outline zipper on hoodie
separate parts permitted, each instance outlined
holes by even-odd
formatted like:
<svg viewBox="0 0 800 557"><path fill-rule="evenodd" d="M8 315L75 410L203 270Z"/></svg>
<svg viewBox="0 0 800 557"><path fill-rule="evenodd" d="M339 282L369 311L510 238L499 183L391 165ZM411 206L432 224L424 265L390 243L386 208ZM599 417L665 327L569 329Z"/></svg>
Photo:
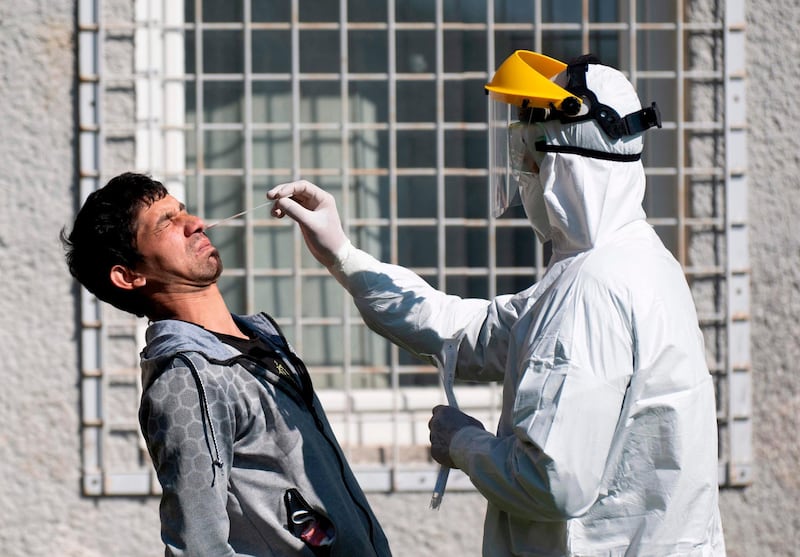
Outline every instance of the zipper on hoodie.
<svg viewBox="0 0 800 557"><path fill-rule="evenodd" d="M352 501L360 510L364 516L368 525L370 541L377 555L378 551L375 546L374 527L370 514L354 494L345 472L345 465L337 443L330 438L314 404L314 393L309 372L300 358L289 349L288 344L283 344L284 355L276 351L275 355L279 357L284 356L297 372L302 385L298 385L293 381L288 381L279 377L269 382L302 405L309 411L317 429L330 447L336 458L343 483ZM228 360L211 362L220 365L228 366L235 363L242 365L242 360L259 368L266 371L266 375L273 376L277 375L266 367L255 358L243 353ZM281 336L281 340L285 343L285 339Z"/></svg>
<svg viewBox="0 0 800 557"><path fill-rule="evenodd" d="M314 392L309 373L303 361L293 352L278 325L270 316L264 313L263 315L271 322L281 342L281 349L297 372L301 379L303 399L314 420L317 428L331 448L336 457L339 467L340 475L353 503L360 509L365 518L369 528L369 537L373 548L378 555L375 543L373 522L368 511L359 501L355 495L345 473L346 467L337 443L329 438L325 430L324 424L318 414L314 405Z"/></svg>

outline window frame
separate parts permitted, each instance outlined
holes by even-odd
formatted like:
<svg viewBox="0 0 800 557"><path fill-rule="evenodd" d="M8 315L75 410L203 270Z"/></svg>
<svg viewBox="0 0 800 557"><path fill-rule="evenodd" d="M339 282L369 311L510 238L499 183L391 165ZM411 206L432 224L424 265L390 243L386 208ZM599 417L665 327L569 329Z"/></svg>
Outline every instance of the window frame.
<svg viewBox="0 0 800 557"><path fill-rule="evenodd" d="M592 22L584 15L578 23L543 23L541 8L530 22L494 22L494 1L486 2L486 23L445 22L445 0L436 0L433 22L397 22L393 13L381 24L347 23L347 0L341 0L339 20L322 26L340 31L340 48L347 53L347 29L385 29L389 34L387 51L394 56L396 30L433 29L436 35L434 81L439 104L448 81L487 79L497 59L493 37L499 32L530 31L533 50L542 50L546 32L566 29L579 33L583 47L590 45L593 31L606 30L627 34L623 56L632 81L664 78L676 87L678 114L684 113L685 83L711 81L722 88L722 117L711 121L669 120L663 126L675 132L679 163L670 167L647 167L648 178L674 175L681 192L676 218L649 219L655 225L677 226L677 256L691 280L711 276L720 283L721 309L699 315L702 323L717 329L715 338L721 345L710 365L718 387L718 419L720 435L720 485L747 485L753 481L748 248L745 74L745 17L743 0L723 0L720 19L705 22L685 21L684 2L677 2L675 22L644 23L636 20L637 0L619 1L619 9L627 13L625 23ZM187 167L185 137L193 128L185 119L183 58L164 53L183 52L183 32L194 28L197 51L202 52L202 24L183 21L183 2L158 0L120 0L132 7L129 19L105 15L102 0L78 0L79 201L119 172L133 168L162 180L176 197L186 198L186 178L193 173L198 195L202 198L204 173ZM80 312L83 490L87 496L157 494L160 490L140 437L134 411L139 399L138 356L146 324L97 301L84 289L80 290ZM365 491L426 491L432 489L437 467L417 454L405 455L398 439L410 440L415 447L427 445L426 423L430 407L445 400L440 388L400 387L403 373L436 373L428 366L405 362L394 345L383 371L390 378L386 390L353 389L348 380L342 389L322 389L319 393ZM527 226L522 220L454 219L445 212L446 181L454 172L445 166L444 137L452 129L486 130L486 123L448 122L440 110L432 123L409 124L390 117L385 127L389 137L389 165L384 170L394 196L398 180L415 172L397 166L398 132L429 128L436 136L434 179L438 204L432 224L438 245L445 245L450 226L484 227L491 239L505 228ZM315 366L318 373L356 373L366 367L352 364L349 346L360 322L345 299L339 319L305 318L296 299L293 317L279 319L302 356L304 326L333 324L342 327L345 355L341 370ZM470 71L456 75L443 71L444 33L455 30L485 31L487 35L486 71ZM499 269L495 244L489 241L488 267L447 266L443 249L438 252L435 265L417 270L446 288L449 277L487 274L489 296L494 296L498 271L541 276L545 267L542 249L537 249L533 268ZM693 221L683 203L686 188L698 174L724 184L724 214ZM673 72L638 67L639 33L674 31L678 68ZM341 208L343 221L350 231L377 224L387 227L389 261L402 263L397 245L404 225L427 224L398 218L396 204L391 207L388 222L351 214L350 189L343 187ZM688 264L686 231L697 225L723 229L720 262L706 267ZM687 133L706 129L717 135L725 150L722 164L697 169L687 158ZM715 70L684 69L691 50L685 37L693 33L717 34L722 42L721 61ZM492 424L499 413L500 386L477 388L460 387L457 392L462 407ZM303 125L299 122L300 76L295 52L291 86L294 118L289 124L293 148L292 178L325 176L329 169L301 168L298 137ZM250 0L243 0L245 22L241 25L247 54L252 29L288 30L296 44L300 29L321 24L249 22ZM292 236L294 264L291 276L297 291L304 277L327 276L324 270L303 266L301 237L295 229ZM248 240L245 267L238 271L244 276L247 310L255 310L252 240ZM132 118L115 120L110 96L125 90L135 100ZM360 442L371 431L390 435L395 441L377 462L372 445ZM132 67L117 69L113 51L118 36L129 38ZM409 78L393 66L368 78L387 80L391 105L397 83ZM243 174L246 207L254 206L252 159L244 155ZM375 126L354 124L345 117L338 130L345 151L350 132ZM268 123L257 125L245 117L241 133L251 142L255 131L274 128ZM467 477L456 472L448 489L473 489ZM343 164L338 178L346 185L362 171ZM346 99L350 77L345 67L336 73L342 95ZM479 179L487 175L484 169L456 169L458 175ZM245 54L243 79L246 89L252 78L250 55ZM195 141L202 146L204 125L194 127ZM118 155L120 143L132 144L131 154ZM248 214L241 225L252 229L256 218ZM203 107L202 86L197 86L196 106ZM111 462L116 446L123 455L119 462ZM244 112L251 115L252 106L245 95ZM119 403L116 392L126 392L126 403ZM586 15L590 0L581 0ZM299 3L290 2L296 17ZM201 85L204 75L194 76Z"/></svg>

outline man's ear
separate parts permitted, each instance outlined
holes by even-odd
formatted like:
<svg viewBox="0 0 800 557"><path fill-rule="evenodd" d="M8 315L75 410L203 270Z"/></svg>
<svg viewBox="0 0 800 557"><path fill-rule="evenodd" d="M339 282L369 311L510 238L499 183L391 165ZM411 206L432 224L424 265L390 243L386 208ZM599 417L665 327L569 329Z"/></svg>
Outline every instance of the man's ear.
<svg viewBox="0 0 800 557"><path fill-rule="evenodd" d="M144 286L146 283L146 278L134 271L120 264L113 266L110 272L110 279L112 283L119 288L125 290L132 290Z"/></svg>

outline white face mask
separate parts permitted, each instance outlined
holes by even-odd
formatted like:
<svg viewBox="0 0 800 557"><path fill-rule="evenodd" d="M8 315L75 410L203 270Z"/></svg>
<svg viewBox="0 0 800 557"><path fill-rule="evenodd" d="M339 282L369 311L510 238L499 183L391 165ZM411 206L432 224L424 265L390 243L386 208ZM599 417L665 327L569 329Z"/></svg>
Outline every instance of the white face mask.
<svg viewBox="0 0 800 557"><path fill-rule="evenodd" d="M545 202L543 186L538 172L534 173L520 174L518 187L521 201L527 217L539 239L543 243L551 239L551 228L548 216Z"/></svg>
<svg viewBox="0 0 800 557"><path fill-rule="evenodd" d="M545 206L543 187L540 179L539 168L546 154L535 150L535 141L545 139L545 128L540 124L517 123L509 129L510 137L509 143L510 159L513 175L517 182L520 199L529 221L541 242L545 242L550 239L551 229Z"/></svg>
<svg viewBox="0 0 800 557"><path fill-rule="evenodd" d="M537 140L545 140L545 128L539 123L530 123L517 122L509 126L509 161L514 177L539 171L539 167L544 157L544 153L536 151L535 144Z"/></svg>

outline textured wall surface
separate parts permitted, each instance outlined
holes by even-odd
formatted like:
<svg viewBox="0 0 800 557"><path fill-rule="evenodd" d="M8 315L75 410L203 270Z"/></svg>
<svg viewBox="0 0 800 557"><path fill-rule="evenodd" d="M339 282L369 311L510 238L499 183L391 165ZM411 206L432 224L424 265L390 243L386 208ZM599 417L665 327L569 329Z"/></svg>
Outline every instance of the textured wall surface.
<svg viewBox="0 0 800 557"><path fill-rule="evenodd" d="M795 55L800 53L796 33L800 26L800 6L796 0L779 0L771 2L748 2L747 64L750 254L752 269L751 281L754 445L753 450L756 471L754 485L742 491L724 491L721 505L729 555L735 557L758 555L800 555L800 382L800 220L800 178L800 138L797 133L795 93L800 85L800 68Z"/></svg>
<svg viewBox="0 0 800 557"><path fill-rule="evenodd" d="M17 0L0 2L0 190L0 272L5 285L0 301L0 450L0 547L4 556L48 555L72 557L161 555L159 539L157 499L115 498L94 499L81 497L76 290L65 269L57 236L61 227L70 221L76 209L74 1ZM750 131L749 169L752 279L752 322L755 483L750 488L722 492L722 512L730 556L797 556L800 545L800 445L797 432L800 427L800 345L797 315L800 310L800 195L798 185L798 142L795 93L800 87L797 59L800 8L795 0L748 3L748 107ZM428 494L370 496L397 556L479 555L483 502L477 494L449 494L438 514L428 510Z"/></svg>

